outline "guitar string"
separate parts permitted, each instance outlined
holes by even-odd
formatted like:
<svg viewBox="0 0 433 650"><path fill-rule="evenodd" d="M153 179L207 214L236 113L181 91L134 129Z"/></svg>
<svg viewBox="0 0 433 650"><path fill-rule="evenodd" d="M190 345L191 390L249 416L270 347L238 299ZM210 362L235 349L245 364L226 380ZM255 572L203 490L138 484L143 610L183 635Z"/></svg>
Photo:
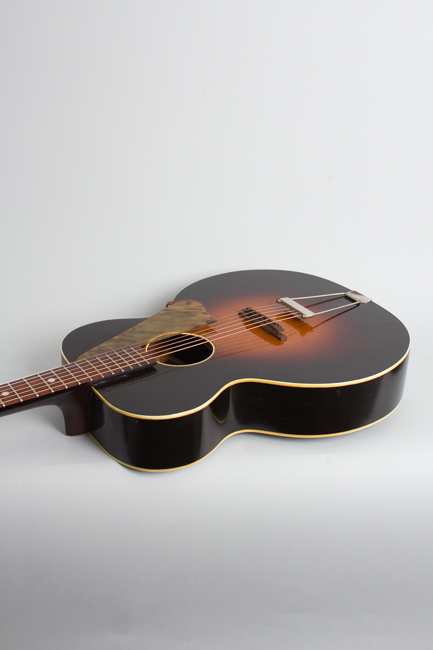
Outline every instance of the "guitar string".
<svg viewBox="0 0 433 650"><path fill-rule="evenodd" d="M205 338L212 343L219 340L223 339L238 333L244 333L262 327L268 323L268 319L264 319L260 322L256 322L252 327L245 326L242 322L239 327L234 327L230 330L222 335L217 331L217 336L211 336L209 335ZM275 321L279 321L290 320L299 316L298 312L285 314L279 318L274 317ZM200 341L200 342L192 345L188 345L174 350L170 350L171 354L200 345L204 345L205 342ZM148 350L146 352L150 354L152 358L164 356L164 352L160 351L155 355ZM187 336L194 336L194 334L187 334Z"/></svg>
<svg viewBox="0 0 433 650"><path fill-rule="evenodd" d="M335 293L318 295L313 296L295 297L291 300L302 300L318 298L328 297L330 299L323 301L323 300L312 303L309 307L326 302L337 299L344 296L344 292ZM256 307L253 309L259 310L263 310L267 308L276 307L280 306L281 308L282 303L277 303L277 305L275 300L274 302L269 304ZM220 316L215 319L219 322L223 320L232 316L236 316L240 310L238 310L225 315ZM167 303L168 305L171 303Z"/></svg>
<svg viewBox="0 0 433 650"><path fill-rule="evenodd" d="M253 327L246 327L242 325L236 329L232 329L229 333L225 333L222 335L212 337L208 335L206 339L211 342L223 339L238 333L242 333L262 327L267 324L267 319L260 323L256 323ZM157 358L163 356L167 350L172 353L199 346L205 344L201 341L192 345L186 344L181 347L178 347L174 349L163 348L163 352L159 351L156 355L149 353L150 358ZM275 318L275 321L287 321L299 317L299 313L288 312L279 318ZM126 349L133 349L144 354L149 352L143 350L138 343L136 345ZM347 310L356 306L357 306L357 303L344 305L340 308ZM190 337L195 335L188 333L186 336ZM215 334L221 334L217 330ZM107 353L108 356L111 353Z"/></svg>
<svg viewBox="0 0 433 650"><path fill-rule="evenodd" d="M171 344L177 339L187 336L192 336L196 335L201 336L206 336L207 339L211 340L211 333L205 331L208 329L213 330L218 333L228 333L229 336L234 327L238 328L238 331L242 331L246 327L245 324L234 319L232 323L223 324L223 328L218 328L219 321L214 324L205 324L199 327L192 332L180 333L170 337L170 344L167 348L168 351L172 346ZM270 316L274 317L282 312L282 306L278 306L273 309L274 313L259 313L248 316L245 318L251 323L256 324L260 321L262 326L267 324L271 325L272 324L265 319L271 320ZM158 335L161 337L165 336L166 338L159 340L160 346L156 345L156 339L154 339L155 342L152 348L152 354L162 354L161 349L167 340L167 336L169 333ZM294 310L286 310L285 315L295 315L299 313ZM148 344L152 344L151 340ZM240 314L237 315L242 318ZM140 343L135 345L141 345Z"/></svg>
<svg viewBox="0 0 433 650"><path fill-rule="evenodd" d="M89 378L90 376L79 366L77 362L72 362L72 363L52 369L46 370L38 374L52 373L65 371L72 366L76 366L79 372L80 372ZM35 374L26 377L27 380L36 380L31 382L35 389L42 393L42 389L46 391L46 386ZM247 329L243 327L227 335L227 334L213 338L212 341L228 338L230 336L239 332L243 332L262 327L260 325L256 325ZM16 399L12 396L2 396L0 392L0 400L6 405L16 403ZM203 345L202 340L201 342L191 345L185 345L175 350L175 352ZM0 386L0 388L8 387L8 386L14 390L12 385L23 381L24 377L7 383ZM20 396L27 400L30 397L34 396L34 392L20 390ZM146 361L146 352L140 348L141 361ZM130 346L128 348L120 349L118 351L133 349L140 346ZM296 314L290 317L284 316L285 320L289 320L296 317ZM98 380L98 377L90 377L93 381ZM109 357L110 353L108 353L100 356ZM99 356L97 356L92 358L92 360L97 359L99 360ZM128 365L126 363L122 368L127 369ZM164 356L161 352L158 356ZM78 382L78 378L74 377L77 382ZM284 320L281 318L277 320Z"/></svg>
<svg viewBox="0 0 433 650"><path fill-rule="evenodd" d="M186 343L173 345L167 346L162 345L158 347L156 356L162 356L165 354L186 349L204 344L205 339L201 339L200 341L192 345ZM255 323L253 327L246 327L242 326L237 328L235 331L230 331L228 327L219 330L215 330L215 333L218 334L217 339L221 339L231 335L233 333L246 331L262 325L268 321L265 320L259 321L260 316L258 315L254 319L250 319ZM107 367L106 360L113 362L119 367L122 367L127 370L128 366L124 359L121 359L124 363L123 367L115 361L111 356L117 352L115 349L108 352L86 359L81 360L81 363L87 363L92 366L91 360L98 360L99 362ZM39 374L59 372L74 365L78 371L88 377L91 375L81 366L79 362L72 362L71 364L50 370L43 371ZM118 352L124 352L128 355L128 350L134 350L135 354L139 354L139 362L146 360L146 352L141 348L139 344L118 349ZM28 381L34 379L33 383L36 389L47 386L41 381L37 374L26 377ZM186 334L175 338L183 339L195 335ZM25 380L21 378L16 380L12 380L12 384L23 381ZM283 316L287 318L288 315L292 313L287 311ZM97 368L93 369L104 377ZM133 359L136 364L138 359ZM154 356L154 350L152 350L152 356ZM211 340L209 336L206 340ZM92 377L92 379L97 379L97 377ZM281 307L277 308L281 311Z"/></svg>
<svg viewBox="0 0 433 650"><path fill-rule="evenodd" d="M276 303L274 302L269 304L251 308L257 311L264 312L262 311L269 308L272 309L281 309L285 306L281 303ZM223 316L219 316L215 318L215 322L220 323L224 320L233 316L239 316L239 311L243 310L239 310ZM309 307L336 299L335 297L330 297L329 300L323 301L318 301L309 305ZM329 296L341 296L344 294L329 294ZM326 297L325 293L323 296L314 296L311 298L320 297ZM297 311L292 308L287 307L287 309L292 309L293 312ZM202 326L208 325L212 325L212 323L207 323ZM293 300L297 300L300 298L293 298ZM307 297L302 298L307 300Z"/></svg>
<svg viewBox="0 0 433 650"><path fill-rule="evenodd" d="M242 326L233 331L212 338L208 337L211 342L223 339L239 332L243 332L262 327L267 322L263 320L260 324L256 324L252 327L248 327ZM63 370L67 370L68 367L76 366L77 370L93 381L97 380L98 378L88 374L77 362L73 362L73 363L53 369L58 372ZM119 352L126 351L130 349L139 354L139 363L144 360L146 360L146 352L141 349L138 351L139 346L131 346L127 348L119 349ZM104 363L100 357L105 357L110 361L115 363L118 367L122 369L122 366L113 360L110 355L116 351L111 352L91 358L97 360L104 364ZM174 350L170 350L171 353L203 345L201 341L192 345L184 345ZM294 312L287 312L280 318L275 319L278 320L291 320L299 315L297 312L292 315L288 315ZM36 389L40 391L41 387L47 390L43 383L37 379L33 383ZM2 402L7 402L14 403L14 399L10 400L8 396L7 398L1 397ZM20 391L20 394L26 399L28 399L28 393ZM125 364L124 362L123 369L131 368L130 364ZM54 372L52 370L46 370L38 374ZM37 375L32 375L26 378L29 379L37 378ZM10 383L15 383L23 381L23 379L16 380L14 380ZM157 356L158 357L164 356L163 352L160 351ZM5 387L10 386L14 391L14 388L8 384L4 384ZM80 380L74 378L77 382ZM347 305L347 307L351 307L351 305ZM277 308L282 309L278 305ZM134 363L138 363L136 359ZM217 334L221 334L219 331ZM122 358L121 361L125 361Z"/></svg>
<svg viewBox="0 0 433 650"><path fill-rule="evenodd" d="M346 312L340 312L329 317L324 320L311 327L315 328L339 316L340 314ZM341 307L346 309L344 311L348 311L356 307L358 303L350 304ZM297 312L296 314L287 318L287 317L277 319L275 320L280 320L287 321L298 317L299 315ZM186 345L181 349L188 349L192 347L196 347L204 344L200 342L192 345ZM247 329L243 328L239 331L244 332L262 327L262 325L258 325ZM214 337L212 340L213 341L226 338L230 335L225 335L218 337ZM158 357L161 357L165 355L159 354ZM180 351L181 347L175 350ZM293 334L292 332L289 336ZM208 340L211 340L210 337Z"/></svg>
<svg viewBox="0 0 433 650"><path fill-rule="evenodd" d="M342 313L345 313L350 310L358 306L359 303L353 303L342 306L345 311L331 316L311 327L315 328L325 323L326 322L335 318ZM234 332L230 334L218 337L214 337L213 339L207 338L211 342L226 338L234 333L235 334L239 332L244 333L248 331L263 327L263 323L249 328L242 327ZM300 316L296 313L290 317L285 316L281 318L276 318L275 321L287 321ZM200 340L200 342L193 345L187 345L183 348L179 348L174 351L179 351L182 349L188 349L192 347L196 347L204 344ZM160 354L156 356L158 357L164 356Z"/></svg>
<svg viewBox="0 0 433 650"><path fill-rule="evenodd" d="M311 303L308 307L309 308L318 304L322 304L331 301L344 297L344 293L342 291L341 293L329 294L325 294L321 295L300 297L296 298L292 298L292 300L303 300L327 297L327 300L322 300ZM275 301L266 305L259 306L253 308L257 311L262 311L268 308L284 308L284 304ZM218 316L215 320L219 323L223 320L232 316L237 316L240 310L222 316ZM288 307L287 307L287 309L293 309Z"/></svg>
<svg viewBox="0 0 433 650"><path fill-rule="evenodd" d="M216 330L222 321L233 316L239 316L239 312L235 312L215 319L214 323L205 323L199 327L198 326L192 334L193 334L207 327ZM281 311L284 307L279 304L275 305L272 303L269 305L253 308L257 311L260 310L263 312L264 309L269 308L273 311ZM179 333L175 332L173 337L170 337L172 340L185 334ZM227 328L232 324L230 323L223 323L223 327ZM170 333L168 331L167 333L163 333L154 338L165 336ZM272 316L271 311L267 314L261 313L261 316ZM238 320L233 318L232 321L233 325L238 324ZM115 350L120 348L111 348L110 352ZM291 310L290 313L295 313L295 310ZM137 345L143 345L138 343ZM257 318L259 315L257 313ZM161 343L163 341L161 338Z"/></svg>
<svg viewBox="0 0 433 650"><path fill-rule="evenodd" d="M54 372L54 371L61 372L62 370L66 370L73 365L77 365L76 362L71 363L66 366L62 366L53 370L49 370L43 371L39 374ZM0 401L5 405L17 403L11 395L11 398L7 397L0 398ZM20 391L20 396L26 400L31 398L35 394ZM78 366L78 370L85 374L89 378L94 381L98 379L98 377L91 377L86 373ZM19 378L19 380L15 380L8 384L3 384L3 386L9 386L14 390L10 384L19 382L24 380ZM290 320L297 317L297 314L288 318L286 317L277 320ZM212 339L215 340L227 338L227 335L219 337ZM32 379L38 375L32 375L27 377L27 379ZM198 345L202 345L201 341L200 343L190 346L186 347L195 347ZM255 329L258 327L262 327L259 325L250 329ZM41 392L39 385L36 389ZM346 306L349 308L354 307L351 305ZM134 347L124 349L130 349L134 350ZM140 361L145 360L143 356ZM124 365L124 369L128 367L127 365ZM245 332L247 330L243 329L241 331ZM122 349L118 350L122 352ZM76 379L75 377L75 381L79 381ZM107 354L103 356L108 356ZM32 383L37 383L36 381ZM97 357L92 358L96 359ZM335 316L331 318L335 318Z"/></svg>
<svg viewBox="0 0 433 650"><path fill-rule="evenodd" d="M276 304L272 303L270 305L253 308L253 309L258 312L255 316L248 317L250 321L254 322L254 319L262 317L267 318L274 317L280 313L282 309L286 309L286 314L290 315L291 314L300 316L300 313L296 310L280 303ZM240 316L239 312L233 312L232 314L216 319L216 324L214 328L212 328L212 323L204 325L189 333L189 335L199 334L201 330L208 327L217 331L217 327L222 320L233 315ZM335 300L335 297L332 297L325 301L320 301L313 303L308 306L309 308L319 304ZM169 338L172 342L177 338L184 336L182 333ZM152 348L152 353L158 352L157 356L161 356L163 354L160 350ZM239 326L239 321L233 319L233 326ZM344 295L339 293L337 294L329 294L329 296L341 296ZM347 305L342 305L339 309L351 306L349 302ZM260 327L267 324L265 320L258 326ZM268 307L272 308L266 313L263 311ZM161 344L162 344L168 339L161 339ZM326 294L322 296L313 296L313 298L318 297L326 297ZM227 327L231 323L226 323L223 327ZM238 331L243 331L245 327L241 327ZM139 346L143 344L135 344ZM159 335L164 337L164 334ZM210 340L209 336L206 337Z"/></svg>
<svg viewBox="0 0 433 650"><path fill-rule="evenodd" d="M256 315L248 317L250 321L254 322L254 319L261 317L272 317L279 314L282 309L286 309L286 314L299 314L296 309L286 307L280 303L276 304L272 303L265 306L261 306L253 309L258 312ZM239 312L232 312L234 313L215 319L216 326L212 327L213 323L205 324L197 328L194 332L190 332L189 335L199 334L200 331L207 327L216 330L221 321L234 315L236 316L240 316ZM181 333L173 335L169 340L173 343L178 338L186 335ZM326 301L319 301L308 306L310 307L337 299L334 297ZM232 319L233 326L239 325L239 320ZM152 348L153 353L158 352L160 356L162 351ZM165 339L161 339L161 345L168 339ZM336 295L340 296L343 294L330 294L331 297ZM269 307L270 309L266 314L264 310ZM224 327L230 326L230 323L225 323ZM263 322L261 326L267 323ZM164 336L164 333L158 336ZM135 345L144 345L139 343ZM324 296L315 296L318 297L326 297ZM346 307L344 305L340 308ZM350 307L350 304L346 305Z"/></svg>
<svg viewBox="0 0 433 650"><path fill-rule="evenodd" d="M211 342L225 338L239 332L243 332L262 327L262 326L267 324L267 320L265 319L260 323L257 322L258 314L255 324L251 327L246 326L244 325L239 328L230 330L221 337L221 332L227 332L227 329L215 332L220 335L213 338L207 337ZM50 370L43 371L38 374L54 372L55 371L60 372L75 364L78 370L88 378L93 381L97 380L98 378L88 374L77 362L73 362L73 363ZM105 357L116 365L122 370L128 368L133 369L130 364L126 363L123 366L117 363L110 355L117 351L113 350L98 356L92 357L93 360L97 360L105 366L105 362L99 357ZM201 342L190 345L184 345L173 350L173 349L164 348L155 355L158 357L164 356L164 354L182 351L190 348L199 346L205 344ZM139 364L142 360L146 360L146 352L140 348L140 353L136 348L140 346L132 346L118 350L119 352L126 351L130 349L139 354ZM283 320L289 320L300 315L298 312L290 311L287 310L280 318L275 318L276 321ZM46 391L46 384L37 380L33 382L36 390L40 390L41 385ZM9 385L19 382L24 381L24 379L17 379L19 380L14 380L8 384L3 384L2 388L8 386L14 390L13 386ZM7 402L14 403L15 400L10 400L9 397L1 396L0 401L4 403ZM273 310L281 311L281 305L272 305ZM28 395L24 391L19 393L26 399L28 399ZM33 377L37 377L37 375L32 375L26 378L29 379L33 379ZM219 321L232 315L231 314L220 318ZM103 378L106 377L95 368L95 369ZM152 357L155 356L152 350ZM125 361L118 355L123 362ZM347 307L351 307L351 305L347 305ZM135 363L138 363L135 358ZM78 382L79 384L79 380L75 379ZM34 396L33 393L29 394Z"/></svg>
<svg viewBox="0 0 433 650"><path fill-rule="evenodd" d="M169 332L160 334L152 341L145 343L137 343L133 346L140 346L152 344L152 356L160 356L172 352L175 346L178 345L177 341L184 339L188 336L202 336L211 341L210 334L207 330L213 330L219 334L224 333L231 334L231 328L236 327L238 332L248 328L248 325L233 319L232 323L225 323L222 328L218 326L222 319L218 319L215 323L205 324L196 328L193 332L175 333L170 337ZM274 313L258 313L246 318L250 323L257 324L261 318L259 327L268 324L266 319L280 314L284 308L282 305L271 306ZM299 313L292 309L285 309L284 315L295 315ZM117 350L127 349L125 348L113 348L103 353L109 355ZM90 358L98 358L98 355L96 355ZM237 317L240 314L236 313Z"/></svg>
<svg viewBox="0 0 433 650"><path fill-rule="evenodd" d="M170 337L170 345L164 347L164 341L168 340L166 339L161 340L161 346L163 347L157 346L152 348L152 356L162 356L165 354L171 353L185 349L187 347L192 347L183 345L179 350L172 349L179 343L175 343L176 339L181 339L186 337L181 334L174 337ZM116 353L116 349L113 349L101 355L96 355L91 359L97 359L102 365L106 367L112 372L111 368L99 357L107 356L108 361L113 363L122 370L128 368L132 369L131 364L124 364L122 368L112 357L112 354ZM253 317L250 317L249 320L259 328L267 322L263 321L259 323L258 319L263 316L268 317L273 315L269 310L267 314L259 313ZM281 304L272 303L265 306L260 306L255 310L263 310L269 307L273 312L278 314L282 308ZM227 314L215 320L218 326L222 321L227 319L234 315L239 317L239 312L232 312L231 314ZM225 329L218 328L217 333L226 332L228 336L232 334L226 326L230 326L230 323L226 323L223 326ZM84 369L77 365L78 371L94 380L98 378L88 374ZM39 380L37 378L35 383L34 381L36 390L40 390L41 385L45 389L45 383L40 384ZM297 312L294 310L289 311L287 308L285 316L292 314L296 315ZM246 326L240 328L238 331L242 331L247 330L253 328ZM206 328L207 324L197 328L197 332ZM11 380L13 381L10 383L14 383L24 381L24 379ZM93 369L102 377L105 376L96 368ZM26 379L32 379L38 375L31 375ZM63 366L55 370L60 371L65 366ZM82 360L86 361L93 367L89 360ZM119 350L127 350L127 348L120 348ZM137 359L133 359L134 362L137 363ZM201 341L200 343L195 344L198 345L202 345ZM134 351L138 354L138 349ZM2 386L7 387L7 383ZM239 324L236 319L236 325ZM216 330L217 326L215 328L210 328ZM49 386L50 390L51 390L52 386ZM235 321L233 321L233 326L235 323ZM15 389L11 386L12 390ZM3 401L0 397L0 401ZM45 372L50 372L48 371L42 371Z"/></svg>

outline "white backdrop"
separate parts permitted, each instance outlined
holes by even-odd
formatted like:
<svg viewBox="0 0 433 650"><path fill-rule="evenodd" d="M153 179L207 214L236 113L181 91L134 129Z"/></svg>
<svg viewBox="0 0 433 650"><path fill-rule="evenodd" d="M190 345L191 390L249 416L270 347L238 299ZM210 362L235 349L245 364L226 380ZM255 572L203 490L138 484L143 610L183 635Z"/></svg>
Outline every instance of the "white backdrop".
<svg viewBox="0 0 433 650"><path fill-rule="evenodd" d="M0 419L0 581L2 650L50 650L84 648L89 650L319 648L383 649L430 648L433 631L433 537L431 279L433 141L432 6L426 1L254 1L86 2L3 0L0 7L1 139L0 235L1 313L0 382L58 365L60 340L75 327L98 320L152 315L188 283L217 273L248 268L280 268L317 274L363 292L404 321L411 333L413 346L404 401L391 417L371 428L339 438L303 441L248 434L231 438L203 462L178 472L151 474L131 471L115 463L86 436L67 438L61 435L62 417L54 406Z"/></svg>

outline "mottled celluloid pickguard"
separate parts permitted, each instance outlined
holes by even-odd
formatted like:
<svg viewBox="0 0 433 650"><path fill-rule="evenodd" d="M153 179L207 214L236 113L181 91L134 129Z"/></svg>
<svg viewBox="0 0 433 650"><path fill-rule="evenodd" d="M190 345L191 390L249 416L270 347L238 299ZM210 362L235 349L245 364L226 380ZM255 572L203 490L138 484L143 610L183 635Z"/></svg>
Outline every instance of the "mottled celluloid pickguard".
<svg viewBox="0 0 433 650"><path fill-rule="evenodd" d="M182 332L193 331L199 327L213 321L212 317L199 302L192 300L182 300L175 303L169 303L167 307L153 316L142 321L123 332L98 345L93 347L80 355L80 359L88 359L103 353L135 345L143 346L156 337L163 333L172 332Z"/></svg>

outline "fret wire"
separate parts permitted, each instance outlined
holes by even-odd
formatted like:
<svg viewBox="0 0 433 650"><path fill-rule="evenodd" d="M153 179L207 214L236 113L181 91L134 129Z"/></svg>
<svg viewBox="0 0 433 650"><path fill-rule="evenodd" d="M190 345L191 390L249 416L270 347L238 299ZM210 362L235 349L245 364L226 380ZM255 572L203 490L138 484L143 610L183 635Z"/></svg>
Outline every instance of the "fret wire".
<svg viewBox="0 0 433 650"><path fill-rule="evenodd" d="M149 366L150 362L147 357L147 351L143 350L139 345L139 349L136 350L136 352L139 356L140 360L144 360Z"/></svg>
<svg viewBox="0 0 433 650"><path fill-rule="evenodd" d="M124 353L127 354L130 359L132 359L132 361L135 366L140 365L141 361L137 360L137 358L135 358L131 351L131 347L128 347L123 350Z"/></svg>
<svg viewBox="0 0 433 650"><path fill-rule="evenodd" d="M137 364L137 359L134 358L134 357L128 350L132 349L130 348L125 348L123 351L130 356L134 363Z"/></svg>
<svg viewBox="0 0 433 650"><path fill-rule="evenodd" d="M21 397L17 391L15 390L11 384L7 383L6 385L10 387L12 390L17 396L20 400L22 403L23 401Z"/></svg>
<svg viewBox="0 0 433 650"><path fill-rule="evenodd" d="M132 365L130 361L124 358L123 358L122 354L125 354L129 354L122 349L120 352L122 353L116 353L119 358L121 359L121 363L119 363L120 368L121 367L123 366L120 364L124 364L123 367L125 369L134 369L134 365ZM137 364L137 361L131 357L133 361L134 364Z"/></svg>
<svg viewBox="0 0 433 650"><path fill-rule="evenodd" d="M143 359L139 358L141 357L136 358L130 353L131 358L133 359L135 364L136 364L136 367L142 367L143 365Z"/></svg>
<svg viewBox="0 0 433 650"><path fill-rule="evenodd" d="M94 369L101 377L105 377L105 375L98 370L87 358L86 360Z"/></svg>
<svg viewBox="0 0 433 650"><path fill-rule="evenodd" d="M49 389L52 392L50 393L54 393L54 391L50 385L46 382L45 381L41 376L41 375L37 373L37 375L44 383Z"/></svg>
<svg viewBox="0 0 433 650"><path fill-rule="evenodd" d="M21 387L22 380L20 379L16 379L18 380L14 380L13 383L15 387L16 392L22 397L23 397L23 393L24 394L29 390L25 384L24 383Z"/></svg>
<svg viewBox="0 0 433 650"><path fill-rule="evenodd" d="M143 360L134 356L134 350L130 347L125 349L126 354L131 358L134 364L139 366L142 364Z"/></svg>
<svg viewBox="0 0 433 650"><path fill-rule="evenodd" d="M39 375L39 376L42 380L53 392L57 392L57 388L58 380L52 377L53 371L52 369L48 369L50 370L42 371Z"/></svg>
<svg viewBox="0 0 433 650"><path fill-rule="evenodd" d="M34 397L36 394L39 398L41 393L37 393L35 389L30 385L29 388L26 384L29 382L26 382L22 379L18 380L14 380L14 384L17 385L21 382L23 383L23 387L21 388L17 388L17 392L19 392L19 395L25 399L29 399L30 397Z"/></svg>
<svg viewBox="0 0 433 650"><path fill-rule="evenodd" d="M120 362L117 362L114 358L113 360L112 355L113 353L108 354L108 353L103 356L107 356L112 363L123 372L127 369L134 369L134 366L123 358L121 354L116 353L116 355L120 358ZM123 349L122 352L123 354Z"/></svg>
<svg viewBox="0 0 433 650"><path fill-rule="evenodd" d="M115 362L110 359L109 358L107 362L103 362L109 369L112 374L112 375L116 375L118 370L118 364L115 363Z"/></svg>
<svg viewBox="0 0 433 650"><path fill-rule="evenodd" d="M21 390L21 396L25 399L20 401L26 401L24 400L30 399L35 396L35 393L33 389L31 393L27 388ZM17 381L19 380L14 380ZM38 396L39 398L39 395Z"/></svg>
<svg viewBox="0 0 433 650"><path fill-rule="evenodd" d="M32 381L40 390L40 388L44 388L46 387L46 383L43 379L39 374L34 374L24 378L27 382L27 380ZM21 378L20 381L22 381Z"/></svg>
<svg viewBox="0 0 433 650"><path fill-rule="evenodd" d="M87 359L83 359L85 360L80 360L80 362L76 362L87 376L92 381L98 377L94 377L90 374L83 368L83 364L86 362L91 366Z"/></svg>
<svg viewBox="0 0 433 650"><path fill-rule="evenodd" d="M5 396L4 398L0 397L0 400L3 404L4 406L8 405L5 403L5 398L7 401L8 397L9 396ZM2 391L3 392L7 385L6 384L2 384L0 387L0 395Z"/></svg>
<svg viewBox="0 0 433 650"><path fill-rule="evenodd" d="M63 385L67 388L69 388L67 384L58 376L54 369L51 370L51 371Z"/></svg>
<svg viewBox="0 0 433 650"><path fill-rule="evenodd" d="M75 362L72 364L69 365L75 365L88 379L93 380L93 379L82 367L78 362Z"/></svg>
<svg viewBox="0 0 433 650"><path fill-rule="evenodd" d="M38 392L31 386L31 385L27 380L26 378L23 378L23 380L31 389L35 394L38 398L39 396Z"/></svg>
<svg viewBox="0 0 433 650"><path fill-rule="evenodd" d="M122 370L122 366L119 366L119 365L116 360L117 359L113 359L113 352L108 352L104 355L108 358L109 361Z"/></svg>
<svg viewBox="0 0 433 650"><path fill-rule="evenodd" d="M17 398L16 396L11 394L11 396L9 397L3 398L3 400L5 404L5 406L12 404L16 404L17 402Z"/></svg>
<svg viewBox="0 0 433 650"><path fill-rule="evenodd" d="M72 377L74 381L77 381L79 385L81 385L81 381L77 378L74 375L68 368L67 366L63 366L62 369L63 369L69 373ZM71 365L70 363L69 365Z"/></svg>
<svg viewBox="0 0 433 650"><path fill-rule="evenodd" d="M107 364L103 362L101 358L98 356L94 358L97 359L102 365L106 367L111 374L114 375L113 369L112 371Z"/></svg>
<svg viewBox="0 0 433 650"><path fill-rule="evenodd" d="M119 357L123 359L124 363L126 363L129 368L133 369L134 367L135 366L131 365L130 361L126 359L125 358L124 360L122 355L126 355L132 358L134 364L136 362L128 353L126 349L122 349L118 354Z"/></svg>
<svg viewBox="0 0 433 650"><path fill-rule="evenodd" d="M72 381L73 381L80 385L80 381L68 370L67 366L62 366L56 369L59 374L60 375L58 375L61 381L63 382L63 381L60 376L61 371L62 372L66 372L72 377ZM69 388L73 386L73 385L69 383L67 383L71 381L68 377L67 380L65 384L66 387Z"/></svg>
<svg viewBox="0 0 433 650"><path fill-rule="evenodd" d="M131 368L133 368L129 365L131 364L128 364L126 360L122 359L122 356L116 351L114 351L114 354L120 358L122 362L127 363L125 364ZM124 372L123 368L122 371L123 372ZM121 367L120 365L119 367ZM123 350L122 351L123 353Z"/></svg>
<svg viewBox="0 0 433 650"><path fill-rule="evenodd" d="M28 378L32 380L33 384L34 385L30 384L30 388L34 394L36 389L33 387L36 386L39 392L44 391L48 388L43 381L37 381L34 379L35 375L32 376ZM24 382L28 384L27 378L24 378L19 380L15 380L15 383L19 381ZM50 388L50 392L52 392Z"/></svg>
<svg viewBox="0 0 433 650"><path fill-rule="evenodd" d="M17 399L20 399L21 402L32 397L34 397L34 393L28 394L28 396L23 393L24 397L24 400L12 394L11 395L7 397L3 397L2 400L5 405L6 406L12 404L17 404Z"/></svg>
<svg viewBox="0 0 433 650"><path fill-rule="evenodd" d="M136 355L138 355L139 360L141 361L145 360L148 364L149 363L146 356L146 351L145 351L139 346L131 346L130 349L132 349Z"/></svg>
<svg viewBox="0 0 433 650"><path fill-rule="evenodd" d="M124 372L123 368L111 357L111 352L110 355L106 353L104 356L108 357L117 367L121 369L122 372Z"/></svg>

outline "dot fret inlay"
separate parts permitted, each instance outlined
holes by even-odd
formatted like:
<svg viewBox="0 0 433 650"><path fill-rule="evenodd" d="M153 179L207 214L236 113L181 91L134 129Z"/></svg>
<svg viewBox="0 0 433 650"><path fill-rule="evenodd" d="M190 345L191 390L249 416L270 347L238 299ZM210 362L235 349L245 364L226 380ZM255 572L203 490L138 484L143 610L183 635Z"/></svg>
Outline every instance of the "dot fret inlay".
<svg viewBox="0 0 433 650"><path fill-rule="evenodd" d="M23 378L10 383L0 385L0 410L10 406L17 407L17 399L22 403L38 398L49 397L49 393L53 394L78 385L94 383L102 378L119 375L150 363L143 351L132 347L104 354L103 358L97 357L77 361L58 368L47 370L41 374L37 373L27 378Z"/></svg>

